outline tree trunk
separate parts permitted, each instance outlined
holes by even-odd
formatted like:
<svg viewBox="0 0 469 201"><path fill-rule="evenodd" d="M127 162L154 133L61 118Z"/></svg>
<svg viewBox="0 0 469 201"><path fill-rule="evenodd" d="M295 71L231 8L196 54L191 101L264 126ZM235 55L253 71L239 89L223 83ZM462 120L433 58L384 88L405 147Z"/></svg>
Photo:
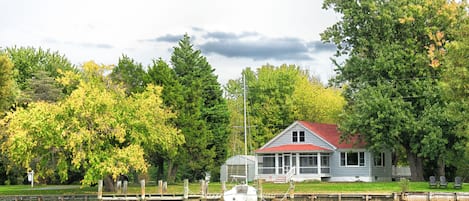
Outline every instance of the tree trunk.
<svg viewBox="0 0 469 201"><path fill-rule="evenodd" d="M114 181L110 175L109 175L105 177L103 182L104 184L104 191L107 192L114 192L115 190Z"/></svg>
<svg viewBox="0 0 469 201"><path fill-rule="evenodd" d="M441 176L445 176L445 161L443 159L439 159L438 162L438 175Z"/></svg>
<svg viewBox="0 0 469 201"><path fill-rule="evenodd" d="M168 182L175 182L176 175L178 166L174 161L170 160L168 160L168 169L167 178Z"/></svg>
<svg viewBox="0 0 469 201"><path fill-rule="evenodd" d="M157 160L157 164L158 168L157 173L157 178L158 180L162 180L166 179L164 177L164 159L159 157Z"/></svg>
<svg viewBox="0 0 469 201"><path fill-rule="evenodd" d="M411 152L410 149L406 149L408 150L407 153L408 162L410 167L411 175L411 180L414 181L424 181L423 172L423 165L422 160L421 158L417 156L417 154Z"/></svg>

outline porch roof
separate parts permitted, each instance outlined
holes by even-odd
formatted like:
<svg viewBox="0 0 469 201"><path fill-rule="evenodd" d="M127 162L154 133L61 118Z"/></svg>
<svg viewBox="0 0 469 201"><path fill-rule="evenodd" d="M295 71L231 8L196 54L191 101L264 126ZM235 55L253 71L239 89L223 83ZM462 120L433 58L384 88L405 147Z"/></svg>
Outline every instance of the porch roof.
<svg viewBox="0 0 469 201"><path fill-rule="evenodd" d="M305 151L309 152L313 151L328 152L332 152L332 150L322 147L316 146L312 144L285 144L287 145L283 145L274 147L269 147L261 149L256 150L255 152L258 153L274 153L293 152L300 152Z"/></svg>

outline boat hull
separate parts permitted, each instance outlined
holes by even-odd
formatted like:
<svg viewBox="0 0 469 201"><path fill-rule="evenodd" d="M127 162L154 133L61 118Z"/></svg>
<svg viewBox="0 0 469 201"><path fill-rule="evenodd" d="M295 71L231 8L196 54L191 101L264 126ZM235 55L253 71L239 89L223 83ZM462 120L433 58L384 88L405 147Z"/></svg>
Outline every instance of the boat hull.
<svg viewBox="0 0 469 201"><path fill-rule="evenodd" d="M225 192L224 195L224 201L257 201L257 191L254 187L247 185L237 185L232 188L232 189Z"/></svg>

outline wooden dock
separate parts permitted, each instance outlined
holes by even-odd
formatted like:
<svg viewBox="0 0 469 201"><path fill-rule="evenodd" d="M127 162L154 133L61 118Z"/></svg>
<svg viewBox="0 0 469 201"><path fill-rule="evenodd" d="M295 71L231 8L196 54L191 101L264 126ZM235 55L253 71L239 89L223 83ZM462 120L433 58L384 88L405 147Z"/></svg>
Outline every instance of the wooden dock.
<svg viewBox="0 0 469 201"><path fill-rule="evenodd" d="M290 195L278 194L263 194L259 200L262 201L469 201L469 192L445 193L430 193L408 193L370 194L343 194L339 193L335 194L294 194ZM188 195L186 200L182 194L150 194L143 196L140 194L130 194L126 195L118 194L106 194L100 198L95 195L43 195L13 196L4 196L0 195L0 201L121 201L201 201L215 201L222 200L221 194L208 194L204 196L200 195Z"/></svg>

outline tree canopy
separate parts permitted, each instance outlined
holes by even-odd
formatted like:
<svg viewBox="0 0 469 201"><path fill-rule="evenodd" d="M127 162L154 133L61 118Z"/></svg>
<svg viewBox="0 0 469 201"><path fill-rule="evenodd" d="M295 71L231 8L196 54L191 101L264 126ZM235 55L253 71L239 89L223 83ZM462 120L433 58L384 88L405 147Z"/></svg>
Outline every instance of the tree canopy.
<svg viewBox="0 0 469 201"><path fill-rule="evenodd" d="M337 56L347 57L344 63L337 63L337 76L334 82L344 88L344 96L347 102L345 112L339 122L339 127L342 132L344 141L355 135L365 141L371 150L376 151L387 149L396 150L404 147L411 170L413 180L423 180L423 168L426 161L438 163L440 167L439 174L444 174L444 163L449 153L461 153L455 143L463 139L454 132L454 127L460 122L448 113L448 102L444 97L440 82L444 68L442 61L446 52L445 43L455 40L454 32L467 15L465 4L443 0L399 1L384 1L380 0L362 1L348 1L326 0L323 8L330 8L343 15L341 21L328 28L321 36L324 41L333 43L338 47Z"/></svg>
<svg viewBox="0 0 469 201"><path fill-rule="evenodd" d="M1 54L0 52L0 117L3 117L4 113L14 102L15 97L16 93L16 86L14 78L13 64L10 59L6 54Z"/></svg>
<svg viewBox="0 0 469 201"><path fill-rule="evenodd" d="M144 92L128 97L123 90L117 87L99 72L105 68L90 61L83 65L83 76L73 76L69 74L60 79L61 83L66 84L79 77L79 85L68 97L56 103L34 102L27 109L23 109L10 113L1 122L2 127L5 127L5 140L1 145L2 153L7 155L12 163L8 166L12 169L16 165L23 168L36 170L38 178L43 179L50 177L55 174L59 175L61 182L67 180L69 171L84 170L83 184L90 184L110 174L114 179L120 174L124 174L133 169L140 172L146 172L148 165L145 160L145 152L158 148L173 155L177 152L176 147L184 142L184 138L177 129L167 124L168 119L172 118L175 114L164 108L162 103L160 87L149 85Z"/></svg>
<svg viewBox="0 0 469 201"><path fill-rule="evenodd" d="M265 143L293 122L297 120L301 120L326 123L335 123L342 109L344 102L339 90L325 87L307 72L294 65L283 65L276 67L268 64L258 68L255 72L249 68L244 70L243 73L246 77L248 122L249 137L250 147L254 149L259 147ZM230 80L226 86L227 95L231 116L231 126L234 128L230 138L236 142L230 147L232 154L240 153L240 148L243 140L242 131L243 119L243 85L242 78L235 80Z"/></svg>

